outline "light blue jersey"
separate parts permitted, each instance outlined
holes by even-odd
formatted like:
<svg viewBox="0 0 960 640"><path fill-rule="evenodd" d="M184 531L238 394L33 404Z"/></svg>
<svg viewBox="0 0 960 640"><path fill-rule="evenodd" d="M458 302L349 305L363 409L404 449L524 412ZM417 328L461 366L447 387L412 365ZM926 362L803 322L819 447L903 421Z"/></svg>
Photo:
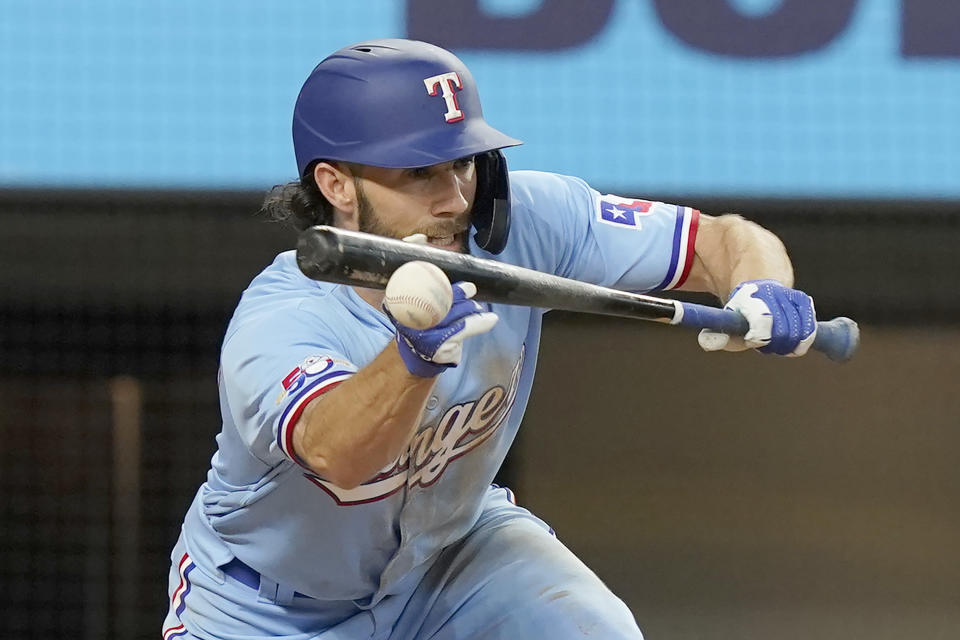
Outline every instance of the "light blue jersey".
<svg viewBox="0 0 960 640"><path fill-rule="evenodd" d="M461 364L440 374L409 448L378 475L355 489L345 490L316 475L298 461L290 443L294 426L305 405L370 363L396 336L387 316L361 299L351 287L309 280L297 268L294 252L285 252L246 289L228 328L222 351L219 385L223 424L210 471L186 517L172 572L171 611L165 623L165 639L190 632L190 571L198 566L225 583L219 568L238 563L261 577L260 596L265 582L276 587L274 603L302 598L325 602L349 602L361 610L414 590L446 548L463 540L492 509L491 484L519 428L532 386L544 309L494 304L491 309L501 318L491 332L465 340ZM600 194L577 178L525 171L511 173L512 227L506 249L496 257L471 246L473 255L633 292L673 288L682 284L691 265L699 213L689 208Z"/></svg>

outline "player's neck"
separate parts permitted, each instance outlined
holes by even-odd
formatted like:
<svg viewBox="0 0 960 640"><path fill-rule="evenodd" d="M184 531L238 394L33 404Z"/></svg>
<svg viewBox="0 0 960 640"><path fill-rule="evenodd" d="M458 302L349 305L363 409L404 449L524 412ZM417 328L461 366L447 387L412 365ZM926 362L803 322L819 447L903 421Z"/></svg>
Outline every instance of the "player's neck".
<svg viewBox="0 0 960 640"><path fill-rule="evenodd" d="M383 290L358 287L352 287L359 297L379 311L382 310L382 302L384 295Z"/></svg>

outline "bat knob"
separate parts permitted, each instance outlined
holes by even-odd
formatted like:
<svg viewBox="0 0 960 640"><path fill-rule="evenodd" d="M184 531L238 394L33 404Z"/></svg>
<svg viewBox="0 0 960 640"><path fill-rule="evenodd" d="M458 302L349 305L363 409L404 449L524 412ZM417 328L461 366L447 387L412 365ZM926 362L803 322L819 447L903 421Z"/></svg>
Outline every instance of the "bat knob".
<svg viewBox="0 0 960 640"><path fill-rule="evenodd" d="M812 346L816 350L821 351L832 360L840 362L849 360L858 349L860 342L860 333L858 324L850 318L844 317L838 317L831 320L818 323L816 337Z"/></svg>

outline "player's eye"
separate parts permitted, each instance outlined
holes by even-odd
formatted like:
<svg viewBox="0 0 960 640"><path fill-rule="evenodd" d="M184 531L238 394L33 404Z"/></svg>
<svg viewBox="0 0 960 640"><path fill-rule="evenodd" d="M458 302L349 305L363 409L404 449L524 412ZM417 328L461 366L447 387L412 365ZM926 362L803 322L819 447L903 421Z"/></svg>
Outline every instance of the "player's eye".
<svg viewBox="0 0 960 640"><path fill-rule="evenodd" d="M459 160L454 161L454 169L458 171L462 171L467 169L471 167L474 163L474 156L468 156L468 157L457 159Z"/></svg>
<svg viewBox="0 0 960 640"><path fill-rule="evenodd" d="M414 167L406 170L406 174L411 177L417 179L422 179L430 177L430 167Z"/></svg>

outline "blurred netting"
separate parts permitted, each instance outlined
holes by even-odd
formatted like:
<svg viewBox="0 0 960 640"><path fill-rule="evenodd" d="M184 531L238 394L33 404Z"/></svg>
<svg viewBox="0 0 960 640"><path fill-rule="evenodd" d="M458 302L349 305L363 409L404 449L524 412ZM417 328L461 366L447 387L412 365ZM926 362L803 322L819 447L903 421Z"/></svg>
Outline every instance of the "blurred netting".
<svg viewBox="0 0 960 640"><path fill-rule="evenodd" d="M248 280L293 242L293 232L256 218L260 194L0 192L0 472L4 494L0 535L0 576L6 589L0 620L1 638L157 638L164 613L169 555L186 508L206 471L219 427L216 381L218 348L230 314ZM880 205L873 203L687 202L708 212L735 210L770 227L785 239L797 267L798 284L815 294L821 316L850 315L864 324L956 325L960 320L956 247L960 245L960 213L947 204ZM140 436L131 461L117 445L117 430L134 429ZM133 383L137 411L125 415L117 409L131 398L118 396L117 379Z"/></svg>
<svg viewBox="0 0 960 640"><path fill-rule="evenodd" d="M95 635L108 620L110 549L110 408L105 387L89 379L46 376L12 376L7 371L0 380L0 435L4 460L0 463L5 499L0 507L3 525L0 533L3 582L6 592L0 635L6 638L36 637L67 638L84 629Z"/></svg>
<svg viewBox="0 0 960 640"><path fill-rule="evenodd" d="M7 589L0 617L0 638L156 638L165 612L168 558L186 508L204 477L220 426L216 384L218 349L231 311L249 279L291 241L293 233L255 218L259 195L213 198L128 195L105 199L84 193L50 197L19 194L0 203L0 289L5 293L0 301L0 474L5 495L0 536L0 579ZM134 431L138 440L124 448L122 430Z"/></svg>

